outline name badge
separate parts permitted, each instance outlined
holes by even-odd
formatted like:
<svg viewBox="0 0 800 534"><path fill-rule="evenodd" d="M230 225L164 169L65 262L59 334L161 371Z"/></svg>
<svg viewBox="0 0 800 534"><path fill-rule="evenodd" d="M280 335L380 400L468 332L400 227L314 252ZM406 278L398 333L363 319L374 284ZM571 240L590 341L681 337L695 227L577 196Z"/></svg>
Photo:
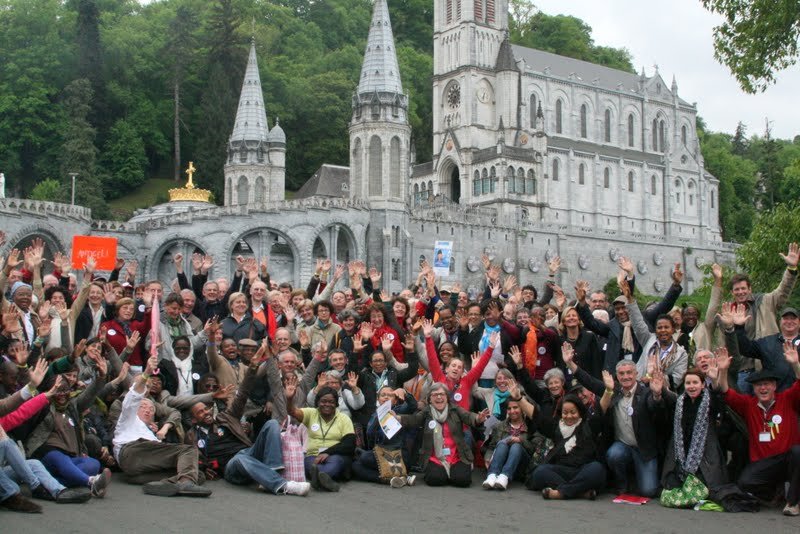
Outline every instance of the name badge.
<svg viewBox="0 0 800 534"><path fill-rule="evenodd" d="M772 421L775 425L779 425L782 423L782 419L781 415L777 414L776 414L772 416Z"/></svg>
<svg viewBox="0 0 800 534"><path fill-rule="evenodd" d="M70 426L74 427L75 425L75 423L71 417L67 419Z"/></svg>
<svg viewBox="0 0 800 534"><path fill-rule="evenodd" d="M109 329L107 332L108 335L111 336L115 336L117 334L116 330L112 329Z"/></svg>
<svg viewBox="0 0 800 534"><path fill-rule="evenodd" d="M607 343L604 343L603 348L602 346L602 350L604 353L607 349Z"/></svg>
<svg viewBox="0 0 800 534"><path fill-rule="evenodd" d="M192 377L193 380L199 380L200 378L200 377L199 373L193 373L191 377Z"/></svg>
<svg viewBox="0 0 800 534"><path fill-rule="evenodd" d="M432 420L428 422L428 428L432 430L436 428L436 422Z"/></svg>
<svg viewBox="0 0 800 534"><path fill-rule="evenodd" d="M206 444L205 440L201 439L197 441L197 444L198 448L202 449L206 447Z"/></svg>
<svg viewBox="0 0 800 534"><path fill-rule="evenodd" d="M443 456L448 456L452 453L451 452L450 448L443 448L442 451Z"/></svg>
<svg viewBox="0 0 800 534"><path fill-rule="evenodd" d="M760 433L759 434L759 442L770 442L771 440L771 436L769 432L762 432Z"/></svg>
<svg viewBox="0 0 800 534"><path fill-rule="evenodd" d="M311 425L310 429L315 432L319 431L320 429L320 425L317 423L315 423Z"/></svg>
<svg viewBox="0 0 800 534"><path fill-rule="evenodd" d="M627 412L628 416L632 416L634 414L634 410L632 406L630 406L627 408Z"/></svg>
<svg viewBox="0 0 800 534"><path fill-rule="evenodd" d="M454 397L453 397L456 402L460 402L461 401L463 397L461 393L455 393Z"/></svg>
<svg viewBox="0 0 800 534"><path fill-rule="evenodd" d="M546 348L544 347L540 347L538 348L538 352L540 355L544 355L546 352Z"/></svg>

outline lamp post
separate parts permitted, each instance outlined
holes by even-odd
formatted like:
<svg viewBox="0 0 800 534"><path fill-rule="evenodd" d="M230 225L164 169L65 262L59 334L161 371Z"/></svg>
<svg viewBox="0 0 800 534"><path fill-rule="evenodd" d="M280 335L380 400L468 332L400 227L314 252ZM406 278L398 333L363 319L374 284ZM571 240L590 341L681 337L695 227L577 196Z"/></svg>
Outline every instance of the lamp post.
<svg viewBox="0 0 800 534"><path fill-rule="evenodd" d="M75 202L75 193L76 177L79 173L71 172L67 174L71 177L71 205L74 206Z"/></svg>

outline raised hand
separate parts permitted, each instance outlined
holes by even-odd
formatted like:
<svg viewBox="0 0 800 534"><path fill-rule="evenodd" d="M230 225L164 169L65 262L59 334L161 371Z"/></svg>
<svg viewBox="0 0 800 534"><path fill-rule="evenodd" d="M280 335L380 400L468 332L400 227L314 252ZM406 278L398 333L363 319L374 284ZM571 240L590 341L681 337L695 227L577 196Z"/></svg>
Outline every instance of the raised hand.
<svg viewBox="0 0 800 534"><path fill-rule="evenodd" d="M415 347L414 335L410 333L407 333L402 344L407 352L413 352Z"/></svg>
<svg viewBox="0 0 800 534"><path fill-rule="evenodd" d="M373 286L377 286L377 285L380 281L382 277L382 272L378 271L376 267L371 267L369 270L369 277L373 284Z"/></svg>
<svg viewBox="0 0 800 534"><path fill-rule="evenodd" d="M70 311L65 302L60 302L56 304L55 303L54 307L57 312L59 317L62 322L66 322L68 319Z"/></svg>
<svg viewBox="0 0 800 534"><path fill-rule="evenodd" d="M49 366L48 362L43 358L39 358L37 362L33 369L29 370L29 380L31 384L34 388L38 388L45 376L48 370Z"/></svg>
<svg viewBox="0 0 800 534"><path fill-rule="evenodd" d="M324 273L328 273L330 271L332 264L330 258L324 258L321 265L323 274Z"/></svg>
<svg viewBox="0 0 800 534"><path fill-rule="evenodd" d="M509 353L514 363L518 369L522 369L523 365L522 355L518 346L514 345L510 348Z"/></svg>
<svg viewBox="0 0 800 534"><path fill-rule="evenodd" d="M751 317L747 311L747 307L743 304L737 304L732 310L733 323L738 326L744 325Z"/></svg>
<svg viewBox="0 0 800 534"><path fill-rule="evenodd" d="M480 425L481 424L486 421L489 417L490 415L490 411L486 408L477 414L477 421Z"/></svg>
<svg viewBox="0 0 800 534"><path fill-rule="evenodd" d="M568 342L564 342L561 347L562 353L562 358L564 362L568 365L574 362L574 349L572 345Z"/></svg>
<svg viewBox="0 0 800 534"><path fill-rule="evenodd" d="M351 387L349 388L353 389L357 388L358 380L358 376L355 372L351 371L347 374L347 378L346 383Z"/></svg>
<svg viewBox="0 0 800 534"><path fill-rule="evenodd" d="M295 373L291 373L284 377L284 394L287 401L293 400L297 389L298 383L297 375Z"/></svg>
<svg viewBox="0 0 800 534"><path fill-rule="evenodd" d="M499 281L501 273L501 270L499 266L495 265L491 265L487 271L487 275L491 281Z"/></svg>
<svg viewBox="0 0 800 534"><path fill-rule="evenodd" d="M364 342L369 342L372 338L374 334L374 330L369 322L364 322L361 326L360 331L360 335Z"/></svg>
<svg viewBox="0 0 800 534"><path fill-rule="evenodd" d="M213 267L215 263L213 257L210 255L205 255L202 262L201 267L201 274L207 274L209 270Z"/></svg>
<svg viewBox="0 0 800 534"><path fill-rule="evenodd" d="M126 347L131 353L141 340L141 335L137 330L133 330L131 336L126 338Z"/></svg>
<svg viewBox="0 0 800 534"><path fill-rule="evenodd" d="M335 280L339 280L344 274L345 270L345 266L342 264L337 264L334 271L333 279Z"/></svg>
<svg viewBox="0 0 800 534"><path fill-rule="evenodd" d="M119 384L125 380L130 370L130 364L127 362L123 362L120 371L117 376L112 382L115 384Z"/></svg>
<svg viewBox="0 0 800 534"><path fill-rule="evenodd" d="M362 340L362 337L360 333L357 333L357 334L353 336L353 350L356 354L361 352L364 348L364 344Z"/></svg>
<svg viewBox="0 0 800 534"><path fill-rule="evenodd" d="M577 280L575 286L576 296L577 300L581 303L585 303L587 294L589 290L590 286L588 282L584 280Z"/></svg>
<svg viewBox="0 0 800 534"><path fill-rule="evenodd" d="M30 353L26 344L24 342L17 352L14 357L15 362L19 367L23 367L27 365L27 363Z"/></svg>
<svg viewBox="0 0 800 534"><path fill-rule="evenodd" d="M482 254L481 259L482 264L485 271L489 272L488 271L491 265L491 260L490 260L488 255L486 254Z"/></svg>
<svg viewBox="0 0 800 534"><path fill-rule="evenodd" d="M20 261L20 251L15 248L10 251L8 256L6 260L5 266L8 271L12 271L19 265Z"/></svg>
<svg viewBox="0 0 800 534"><path fill-rule="evenodd" d="M234 384L230 384L220 388L212 393L212 398L219 400L226 400L232 397L236 390L236 386Z"/></svg>
<svg viewBox="0 0 800 534"><path fill-rule="evenodd" d="M498 298L501 293L501 285L499 281L497 280L491 280L488 285L489 285L490 290L492 299L493 298Z"/></svg>
<svg viewBox="0 0 800 534"><path fill-rule="evenodd" d="M127 263L127 278L130 280L135 280L138 269L138 260L132 260Z"/></svg>
<svg viewBox="0 0 800 534"><path fill-rule="evenodd" d="M622 279L618 279L619 286L622 293L627 299L628 303L632 303L633 299L631 289L629 284L624 277Z"/></svg>
<svg viewBox="0 0 800 534"><path fill-rule="evenodd" d="M466 329L469 325L469 318L465 310L461 310L457 312L457 318L459 325L460 329Z"/></svg>
<svg viewBox="0 0 800 534"><path fill-rule="evenodd" d="M733 327L734 323L733 318L733 310L734 304L728 302L724 302L721 306L719 311L716 316L723 330L729 330Z"/></svg>
<svg viewBox="0 0 800 534"><path fill-rule="evenodd" d="M49 315L42 319L38 328L37 333L39 337L46 338L50 336L51 332L52 323L52 319Z"/></svg>
<svg viewBox="0 0 800 534"><path fill-rule="evenodd" d="M798 364L798 351L796 345L790 340L785 340L783 347L783 353L786 360L789 365L793 366Z"/></svg>
<svg viewBox="0 0 800 534"><path fill-rule="evenodd" d="M512 292L514 288L517 284L517 280L514 275L510 275L506 277L506 278L503 284L503 293L508 294Z"/></svg>
<svg viewBox="0 0 800 534"><path fill-rule="evenodd" d="M781 257L785 262L788 267L798 267L798 260L800 260L800 248L796 242L794 242L789 244L788 251L786 255L779 253Z"/></svg>
<svg viewBox="0 0 800 534"><path fill-rule="evenodd" d="M472 353L471 358L471 367L474 368L478 365L481 357L480 352L476 351Z"/></svg>
<svg viewBox="0 0 800 534"><path fill-rule="evenodd" d="M553 289L556 305L562 311L567 301L566 296L562 288L557 285L553 285Z"/></svg>
<svg viewBox="0 0 800 534"><path fill-rule="evenodd" d="M511 379L508 384L508 390L512 399L521 399L522 395L519 384L513 379Z"/></svg>
<svg viewBox="0 0 800 534"><path fill-rule="evenodd" d="M675 285L680 285L683 279L684 274L683 273L680 262L675 262L674 269L671 274L672 280Z"/></svg>
<svg viewBox="0 0 800 534"><path fill-rule="evenodd" d="M53 385L45 394L49 398L51 398L61 391L64 387L66 383L64 380L63 375L57 375Z"/></svg>
<svg viewBox="0 0 800 534"><path fill-rule="evenodd" d="M715 363L718 368L721 372L726 372L729 368L732 361L732 357L730 357L728 351L726 347L719 347L714 351L715 357Z"/></svg>
<svg viewBox="0 0 800 534"><path fill-rule="evenodd" d="M305 348L310 346L310 338L305 328L299 328L297 331L297 335L299 343L300 343L301 347Z"/></svg>
<svg viewBox="0 0 800 534"><path fill-rule="evenodd" d="M617 262L619 268L627 273L628 277L632 276L634 271L634 265L632 261L628 257L620 256Z"/></svg>
<svg viewBox="0 0 800 534"><path fill-rule="evenodd" d="M615 385L613 376L608 371L604 369L602 372L602 377L604 385L607 390L614 390Z"/></svg>
<svg viewBox="0 0 800 534"><path fill-rule="evenodd" d="M560 256L556 255L548 262L548 267L550 274L555 275L559 270L561 266L561 260Z"/></svg>
<svg viewBox="0 0 800 534"><path fill-rule="evenodd" d="M261 273L265 275L268 274L269 258L265 256L264 256L260 258L259 266Z"/></svg>
<svg viewBox="0 0 800 534"><path fill-rule="evenodd" d="M2 315L3 330L8 334L12 334L18 332L23 328L20 322L20 312L15 306L9 307L9 311L3 314Z"/></svg>
<svg viewBox="0 0 800 534"><path fill-rule="evenodd" d="M96 268L96 260L94 256L90 254L86 259L84 266L84 270L86 275L90 275L94 273Z"/></svg>
<svg viewBox="0 0 800 534"><path fill-rule="evenodd" d="M423 333L426 338L430 338L435 328L432 321L428 319L423 319L422 324Z"/></svg>
<svg viewBox="0 0 800 534"><path fill-rule="evenodd" d="M654 395L654 398L658 399L663 391L665 383L665 378L663 372L658 368L653 374L650 381L649 386Z"/></svg>
<svg viewBox="0 0 800 534"><path fill-rule="evenodd" d="M384 352L387 352L391 350L393 344L393 340L388 333L386 333L381 336L381 347Z"/></svg>
<svg viewBox="0 0 800 534"><path fill-rule="evenodd" d="M98 376L102 378L106 376L108 369L108 362L101 356L95 360L95 367L98 372Z"/></svg>
<svg viewBox="0 0 800 534"><path fill-rule="evenodd" d="M51 305L50 301L44 301L39 307L37 311L40 321L42 321L49 316L52 305Z"/></svg>
<svg viewBox="0 0 800 534"><path fill-rule="evenodd" d="M489 346L493 349L499 345L501 339L500 334L500 332L496 331L496 332L491 333L489 337Z"/></svg>
<svg viewBox="0 0 800 534"><path fill-rule="evenodd" d="M114 270L119 271L124 267L125 263L125 259L117 257L115 260L115 265Z"/></svg>
<svg viewBox="0 0 800 534"><path fill-rule="evenodd" d="M715 263L711 266L712 277L713 276L715 282L721 282L723 277L723 269L719 264Z"/></svg>

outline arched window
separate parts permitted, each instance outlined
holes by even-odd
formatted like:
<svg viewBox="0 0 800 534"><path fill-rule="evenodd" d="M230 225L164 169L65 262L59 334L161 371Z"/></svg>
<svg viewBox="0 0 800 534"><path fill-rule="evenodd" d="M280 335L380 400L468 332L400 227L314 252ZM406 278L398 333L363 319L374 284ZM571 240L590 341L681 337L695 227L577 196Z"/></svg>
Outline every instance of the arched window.
<svg viewBox="0 0 800 534"><path fill-rule="evenodd" d="M363 163L362 144L360 138L356 138L352 155L353 174L354 178L353 195L355 197L361 197L363 194L362 184L363 176L363 169L362 171Z"/></svg>
<svg viewBox="0 0 800 534"><path fill-rule="evenodd" d="M585 104L583 104L580 109L580 136L583 138L587 138L587 108Z"/></svg>
<svg viewBox="0 0 800 534"><path fill-rule="evenodd" d="M629 171L628 176L628 189L630 192L634 192L634 175L633 171Z"/></svg>
<svg viewBox="0 0 800 534"><path fill-rule="evenodd" d="M530 117L530 124L531 128L534 128L536 124L537 106L537 99L536 94L531 93L529 101L530 107L529 105Z"/></svg>
<svg viewBox="0 0 800 534"><path fill-rule="evenodd" d="M684 146L687 144L687 129L685 125L683 125L681 129L681 141Z"/></svg>
<svg viewBox="0 0 800 534"><path fill-rule="evenodd" d="M652 151L658 151L658 123L657 119L653 119L652 126Z"/></svg>
<svg viewBox="0 0 800 534"><path fill-rule="evenodd" d="M240 176L237 187L237 204L241 205L245 205L249 203L249 186L247 178L244 176Z"/></svg>
<svg viewBox="0 0 800 534"><path fill-rule="evenodd" d="M604 141L610 144L611 140L611 109L605 109L604 120Z"/></svg>
<svg viewBox="0 0 800 534"><path fill-rule="evenodd" d="M529 169L527 173L527 181L526 190L527 194L532 195L537 195L537 187L535 175L533 170Z"/></svg>
<svg viewBox="0 0 800 534"><path fill-rule="evenodd" d="M482 193L485 194L489 194L490 192L490 187L488 173L486 169L482 169Z"/></svg>
<svg viewBox="0 0 800 534"><path fill-rule="evenodd" d="M664 152L666 149L666 134L665 123L662 119L659 123L659 151Z"/></svg>
<svg viewBox="0 0 800 534"><path fill-rule="evenodd" d="M606 167L604 170L604 188L606 189L610 189L610 168Z"/></svg>
<svg viewBox="0 0 800 534"><path fill-rule="evenodd" d="M254 194L254 199L256 203L261 203L265 201L265 197L266 189L264 178L260 175L256 180Z"/></svg>
<svg viewBox="0 0 800 534"><path fill-rule="evenodd" d="M480 173L477 169L474 173L473 184L473 195L478 197L481 193L481 186Z"/></svg>
<svg viewBox="0 0 800 534"><path fill-rule="evenodd" d="M585 166L582 162L579 166L578 175L578 181L579 185L584 185L585 183Z"/></svg>
<svg viewBox="0 0 800 534"><path fill-rule="evenodd" d="M419 184L414 184L413 190L414 200L414 205L419 205L420 201L419 194L420 196L419 188Z"/></svg>
<svg viewBox="0 0 800 534"><path fill-rule="evenodd" d="M461 0L456 0L456 13L455 20L457 21L461 20Z"/></svg>
<svg viewBox="0 0 800 534"><path fill-rule="evenodd" d="M475 0L474 5L474 15L476 21L483 22L483 0Z"/></svg>
<svg viewBox="0 0 800 534"><path fill-rule="evenodd" d="M710 206L713 210L715 207L715 192L716 191L712 190L710 196Z"/></svg>
<svg viewBox="0 0 800 534"><path fill-rule="evenodd" d="M629 114L628 119L628 146L633 148L634 144L634 138L635 134L634 127L634 114Z"/></svg>
<svg viewBox="0 0 800 534"><path fill-rule="evenodd" d="M429 196L432 197L433 197L433 193L434 189L433 184L431 180L429 180L428 183L428 188ZM457 175L454 179L458 179Z"/></svg>
<svg viewBox="0 0 800 534"><path fill-rule="evenodd" d="M561 134L562 132L562 102L559 98L556 102L556 112L555 110L556 118L556 133Z"/></svg>
<svg viewBox="0 0 800 534"><path fill-rule="evenodd" d="M651 194L653 195L657 195L657 179L656 175L652 175L651 178Z"/></svg>
<svg viewBox="0 0 800 534"><path fill-rule="evenodd" d="M372 137L370 141L369 152L369 194L372 196L380 196L383 194L382 185L382 141L377 135Z"/></svg>
<svg viewBox="0 0 800 534"><path fill-rule="evenodd" d="M515 193L516 191L515 174L513 166L509 166L507 169L506 176L507 185L509 193Z"/></svg>
<svg viewBox="0 0 800 534"><path fill-rule="evenodd" d="M447 0L446 3L445 10L446 8L446 21L448 24L452 22L453 8L453 0Z"/></svg>
<svg viewBox="0 0 800 534"><path fill-rule="evenodd" d="M525 170L521 167L517 169L516 192L519 194L525 194Z"/></svg>
<svg viewBox="0 0 800 534"><path fill-rule="evenodd" d="M390 190L392 197L398 198L401 196L402 184L401 147L401 143L399 138L395 136L392 139L390 145Z"/></svg>
<svg viewBox="0 0 800 534"><path fill-rule="evenodd" d="M558 181L559 179L559 169L560 165L558 159L554 159L553 161L552 168L552 180L554 181Z"/></svg>
<svg viewBox="0 0 800 534"><path fill-rule="evenodd" d="M497 179L495 167L493 166L490 170L490 192L494 194L496 186Z"/></svg>

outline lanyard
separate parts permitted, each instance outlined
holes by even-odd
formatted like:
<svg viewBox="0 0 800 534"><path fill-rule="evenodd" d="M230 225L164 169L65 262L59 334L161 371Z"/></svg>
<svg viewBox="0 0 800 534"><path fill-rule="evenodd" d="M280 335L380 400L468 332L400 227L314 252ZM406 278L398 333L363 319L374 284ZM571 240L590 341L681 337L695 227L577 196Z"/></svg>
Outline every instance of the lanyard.
<svg viewBox="0 0 800 534"><path fill-rule="evenodd" d="M320 432L322 436L322 441L325 441L328 434L336 421L337 416L338 418L338 412L328 426L327 430L323 431L323 423L324 421L318 411L318 416L320 424Z"/></svg>

